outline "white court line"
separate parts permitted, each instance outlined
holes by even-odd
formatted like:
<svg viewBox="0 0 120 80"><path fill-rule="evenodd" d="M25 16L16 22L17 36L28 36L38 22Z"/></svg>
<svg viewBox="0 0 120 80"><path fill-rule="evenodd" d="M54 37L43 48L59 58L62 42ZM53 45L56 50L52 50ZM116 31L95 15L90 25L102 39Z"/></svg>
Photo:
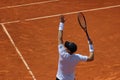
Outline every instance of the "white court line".
<svg viewBox="0 0 120 80"><path fill-rule="evenodd" d="M87 12L100 10L113 8L120 7L120 5L114 5L116 6L111 6L98 8L90 9L78 11L65 13L53 15L40 17L35 18L25 19L25 21L30 21L34 20L47 18L60 16L61 15L66 15L75 14L81 12Z"/></svg>
<svg viewBox="0 0 120 80"><path fill-rule="evenodd" d="M38 2L26 4L17 5L13 6L9 6L1 7L0 9L2 9L13 8L22 7L35 5L40 4L48 3L58 1L60 0L50 0L48 1Z"/></svg>
<svg viewBox="0 0 120 80"><path fill-rule="evenodd" d="M19 50L15 44L12 38L8 32L4 24L1 24L2 27L4 31L8 37L10 41L14 47L20 57L27 69L33 80L37 80L36 79L33 73L29 67L27 63Z"/></svg>
<svg viewBox="0 0 120 80"><path fill-rule="evenodd" d="M30 21L43 19L47 18L56 17L62 15L66 15L75 14L81 12L86 12L95 11L107 9L115 8L120 7L120 5L116 5L112 6L108 6L106 7L96 8L90 9L77 11L73 12L64 13L58 14L47 16L38 17L34 18L25 19L24 21ZM19 20L17 20L15 21L4 22L1 24L6 24L15 23L22 22Z"/></svg>

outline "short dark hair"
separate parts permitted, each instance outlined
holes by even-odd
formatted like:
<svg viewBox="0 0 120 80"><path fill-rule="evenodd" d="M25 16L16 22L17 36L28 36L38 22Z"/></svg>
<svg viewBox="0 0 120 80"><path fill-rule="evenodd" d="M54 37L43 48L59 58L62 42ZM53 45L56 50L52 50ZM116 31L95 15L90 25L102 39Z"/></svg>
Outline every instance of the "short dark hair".
<svg viewBox="0 0 120 80"><path fill-rule="evenodd" d="M71 53L74 53L77 49L77 45L75 43L67 41L66 40L64 45L69 51L70 49Z"/></svg>

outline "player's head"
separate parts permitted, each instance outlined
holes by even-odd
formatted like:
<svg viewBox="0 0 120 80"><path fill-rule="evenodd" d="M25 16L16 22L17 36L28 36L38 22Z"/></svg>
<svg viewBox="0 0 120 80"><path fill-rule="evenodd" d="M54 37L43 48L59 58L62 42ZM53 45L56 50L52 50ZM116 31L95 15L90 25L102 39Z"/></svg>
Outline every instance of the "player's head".
<svg viewBox="0 0 120 80"><path fill-rule="evenodd" d="M76 44L72 42L66 41L64 45L70 52L70 54L73 54L77 49L77 45Z"/></svg>

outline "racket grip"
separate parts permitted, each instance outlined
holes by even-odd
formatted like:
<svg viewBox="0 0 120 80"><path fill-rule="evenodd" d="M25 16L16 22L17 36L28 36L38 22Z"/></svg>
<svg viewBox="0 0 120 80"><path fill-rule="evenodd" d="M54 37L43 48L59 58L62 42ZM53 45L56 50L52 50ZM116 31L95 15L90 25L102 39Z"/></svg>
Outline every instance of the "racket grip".
<svg viewBox="0 0 120 80"><path fill-rule="evenodd" d="M89 52L92 53L94 52L94 49L93 44L87 32L86 33L88 40L89 48Z"/></svg>
<svg viewBox="0 0 120 80"><path fill-rule="evenodd" d="M89 44L89 52L92 53L94 52L94 49L93 44Z"/></svg>

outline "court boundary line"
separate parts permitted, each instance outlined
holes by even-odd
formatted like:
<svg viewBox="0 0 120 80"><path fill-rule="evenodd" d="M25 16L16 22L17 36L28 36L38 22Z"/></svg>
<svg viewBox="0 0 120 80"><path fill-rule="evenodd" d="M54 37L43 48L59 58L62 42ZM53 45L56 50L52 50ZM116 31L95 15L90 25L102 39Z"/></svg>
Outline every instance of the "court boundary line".
<svg viewBox="0 0 120 80"><path fill-rule="evenodd" d="M13 8L22 7L35 5L47 3L58 1L60 0L48 0L48 1L36 2L25 4L16 5L14 6L10 6L0 7L0 9L4 9Z"/></svg>
<svg viewBox="0 0 120 80"><path fill-rule="evenodd" d="M18 54L20 58L23 62L28 71L31 76L33 80L37 80L36 79L32 71L27 63L22 55L20 51L15 44L15 43L7 30L4 24L0 24L2 27L4 31L8 37L13 46Z"/></svg>
<svg viewBox="0 0 120 80"><path fill-rule="evenodd" d="M114 5L112 6L102 7L98 8L94 8L90 9L82 10L71 12L62 13L53 15L45 16L32 18L24 19L23 21L31 21L43 19L47 18L56 17L62 15L68 15L75 14L81 12L88 12L102 10L109 9L116 8L120 7L120 5ZM3 22L0 24L6 24L17 23L21 22L21 20L16 20L14 21Z"/></svg>

